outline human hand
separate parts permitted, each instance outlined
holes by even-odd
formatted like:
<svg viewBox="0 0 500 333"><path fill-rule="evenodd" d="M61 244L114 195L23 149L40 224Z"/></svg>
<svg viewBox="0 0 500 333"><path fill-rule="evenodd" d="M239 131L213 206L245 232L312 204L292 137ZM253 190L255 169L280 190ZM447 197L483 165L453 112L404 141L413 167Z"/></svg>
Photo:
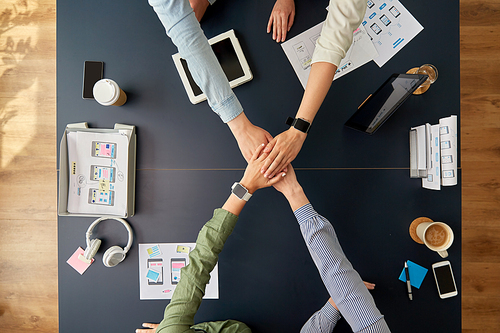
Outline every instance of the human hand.
<svg viewBox="0 0 500 333"><path fill-rule="evenodd" d="M209 4L208 0L189 0L190 5L193 10L195 14L196 19L200 22L205 13L207 8L208 8Z"/></svg>
<svg viewBox="0 0 500 333"><path fill-rule="evenodd" d="M241 152L246 161L249 162L254 152L256 147L263 143L266 144L274 138L265 130L259 127L252 124L248 119L244 113L242 113L234 119L228 122L228 127L229 126L237 142Z"/></svg>
<svg viewBox="0 0 500 333"><path fill-rule="evenodd" d="M288 164L292 162L300 151L307 135L307 134L300 131L292 127L290 129L280 134L270 141L266 147L263 153L270 153L261 170L265 177L273 178L277 172L284 169Z"/></svg>
<svg viewBox="0 0 500 333"><path fill-rule="evenodd" d="M276 184L285 177L286 174L285 171L273 178L266 178L261 175L260 170L268 154L261 152L264 148L265 144L260 144L254 152L253 156L250 159L242 179L241 178L240 184L244 186L248 190L250 194L253 194L256 190L267 187L272 186Z"/></svg>
<svg viewBox="0 0 500 333"><path fill-rule="evenodd" d="M375 284L363 281L363 282L369 291L370 290L374 290L375 286Z"/></svg>
<svg viewBox="0 0 500 333"><path fill-rule="evenodd" d="M281 181L274 185L273 186L276 190L280 192L286 197L288 197L292 195L292 193L297 192L295 191L301 190L301 187L297 180L295 172L291 164L289 164L287 168L286 177Z"/></svg>
<svg viewBox="0 0 500 333"><path fill-rule="evenodd" d="M277 42L281 42L285 41L287 32L289 31L294 22L295 10L294 0L277 0L275 4L271 13L267 28L267 33L270 33L272 26L273 33L272 38Z"/></svg>
<svg viewBox="0 0 500 333"><path fill-rule="evenodd" d="M148 323L144 323L141 325L147 329L142 328L138 329L137 328L135 332L138 333L152 333L156 332L156 330L159 325L159 324Z"/></svg>

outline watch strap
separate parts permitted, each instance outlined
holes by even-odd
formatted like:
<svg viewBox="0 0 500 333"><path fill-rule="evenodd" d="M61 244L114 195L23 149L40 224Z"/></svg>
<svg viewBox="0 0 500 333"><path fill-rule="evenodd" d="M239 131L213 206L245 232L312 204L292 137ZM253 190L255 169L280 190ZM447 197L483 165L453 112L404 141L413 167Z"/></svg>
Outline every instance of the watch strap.
<svg viewBox="0 0 500 333"><path fill-rule="evenodd" d="M296 118L288 117L286 121L286 124L294 128L307 134L310 128L311 124L307 121L301 118Z"/></svg>

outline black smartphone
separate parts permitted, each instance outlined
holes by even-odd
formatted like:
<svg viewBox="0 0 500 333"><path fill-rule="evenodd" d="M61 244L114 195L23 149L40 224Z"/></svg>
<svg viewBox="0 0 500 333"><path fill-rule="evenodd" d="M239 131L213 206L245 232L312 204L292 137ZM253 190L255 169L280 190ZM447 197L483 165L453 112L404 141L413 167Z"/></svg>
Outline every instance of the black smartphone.
<svg viewBox="0 0 500 333"><path fill-rule="evenodd" d="M93 92L93 88L96 82L103 78L103 62L95 61L84 61L83 83L82 94L82 98L87 99L94 99Z"/></svg>

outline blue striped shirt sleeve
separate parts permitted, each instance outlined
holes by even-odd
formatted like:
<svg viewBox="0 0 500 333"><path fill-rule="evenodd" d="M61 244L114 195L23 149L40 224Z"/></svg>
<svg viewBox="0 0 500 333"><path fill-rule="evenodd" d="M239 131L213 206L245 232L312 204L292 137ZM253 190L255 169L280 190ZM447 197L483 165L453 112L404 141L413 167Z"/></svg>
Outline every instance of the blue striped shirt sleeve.
<svg viewBox="0 0 500 333"><path fill-rule="evenodd" d="M340 312L336 309L329 302L325 302L327 303L319 310L313 314L302 328L300 333L331 333L338 321L341 317Z"/></svg>
<svg viewBox="0 0 500 333"><path fill-rule="evenodd" d="M377 308L371 295L360 277L346 257L341 247L333 227L328 220L317 213L310 203L301 207L294 212L299 224L302 234L313 260L317 267L324 284L328 292L344 317L354 332L373 333L390 332L383 316ZM305 326L314 324L310 319ZM315 332L324 332L317 328Z"/></svg>

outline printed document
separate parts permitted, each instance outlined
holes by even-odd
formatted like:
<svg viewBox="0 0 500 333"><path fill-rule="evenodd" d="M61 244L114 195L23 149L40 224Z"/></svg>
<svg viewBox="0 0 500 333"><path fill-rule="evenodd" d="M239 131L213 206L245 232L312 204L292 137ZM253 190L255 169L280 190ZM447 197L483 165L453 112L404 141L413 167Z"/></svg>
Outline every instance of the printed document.
<svg viewBox="0 0 500 333"><path fill-rule="evenodd" d="M397 0L368 0L366 13L362 23L371 39L379 55L373 59L379 67L381 67L415 37L423 28L420 24L404 6Z"/></svg>
<svg viewBox="0 0 500 333"><path fill-rule="evenodd" d="M281 44L282 47L289 60L303 87L305 90L310 71L313 53L315 48L316 42L320 35L324 22L322 22L317 25L287 41ZM353 42L346 55L339 65L335 75L334 80L348 73L372 60L378 54L363 26L362 24L353 32Z"/></svg>

